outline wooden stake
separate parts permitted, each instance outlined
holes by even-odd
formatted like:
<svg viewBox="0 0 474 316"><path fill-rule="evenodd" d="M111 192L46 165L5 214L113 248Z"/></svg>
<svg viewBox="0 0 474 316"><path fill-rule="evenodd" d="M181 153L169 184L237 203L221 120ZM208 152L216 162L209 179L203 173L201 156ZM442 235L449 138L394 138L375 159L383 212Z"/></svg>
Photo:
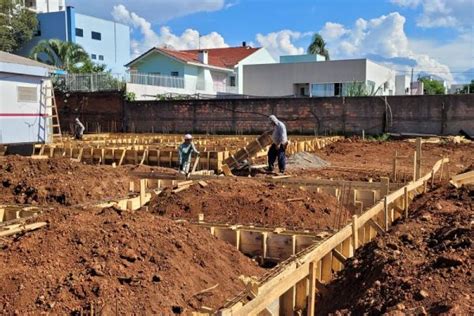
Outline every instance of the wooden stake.
<svg viewBox="0 0 474 316"><path fill-rule="evenodd" d="M418 180L421 176L421 171L422 153L422 140L419 136L416 140L416 180Z"/></svg>
<svg viewBox="0 0 474 316"><path fill-rule="evenodd" d="M408 218L409 198L408 193L408 189L405 185L404 190L404 206L405 218Z"/></svg>
<svg viewBox="0 0 474 316"><path fill-rule="evenodd" d="M386 196L385 195L384 202L384 215L385 231L388 231L389 227L389 214L388 201Z"/></svg>
<svg viewBox="0 0 474 316"><path fill-rule="evenodd" d="M358 235L358 221L357 223L358 218L357 215L353 215L352 220L352 238L353 250L354 254L356 250L359 246Z"/></svg>
<svg viewBox="0 0 474 316"><path fill-rule="evenodd" d="M309 270L309 289L307 305L307 315L310 316L314 316L315 314L315 307L316 301L315 303L316 282L316 267L317 265L315 261L311 262L310 261Z"/></svg>

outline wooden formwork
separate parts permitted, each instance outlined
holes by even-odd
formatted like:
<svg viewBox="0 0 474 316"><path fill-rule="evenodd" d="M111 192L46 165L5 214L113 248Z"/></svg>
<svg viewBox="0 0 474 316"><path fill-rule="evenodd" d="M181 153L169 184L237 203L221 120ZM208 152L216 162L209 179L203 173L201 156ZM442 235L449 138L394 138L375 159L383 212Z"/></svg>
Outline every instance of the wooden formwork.
<svg viewBox="0 0 474 316"><path fill-rule="evenodd" d="M35 216L41 212L40 208L34 207L15 205L0 205L0 237L3 237L19 233L34 230L46 226L46 222L42 222L27 224L25 223L26 219L29 219Z"/></svg>
<svg viewBox="0 0 474 316"><path fill-rule="evenodd" d="M283 262L262 278L252 287L252 291L246 290L224 305L216 314L221 315L270 315L274 314L291 315L299 313L313 316L317 307L315 300L316 288L316 282L327 283L332 279L333 273L342 269L347 258L352 257L356 249L373 239L378 234L384 233L395 220L403 216L408 216L408 206L415 196L426 191L427 184L449 159L445 158L436 163L428 174L384 196L381 200L359 216L354 214L351 223L326 239L304 250Z"/></svg>
<svg viewBox="0 0 474 316"><path fill-rule="evenodd" d="M117 143L112 145L108 145L104 143L92 143L97 140L93 140L84 142L66 142L59 144L41 144L35 146L33 157L66 157L74 159L77 161L95 164L113 164L117 165L128 164L143 164L153 166L174 167L178 167L178 154L177 150L178 142L172 144L166 141L170 139L174 140L177 136L173 135L149 136L139 136L142 138L117 138L116 140L126 143L133 143L133 145L123 145L123 143ZM219 146L227 150L217 151L200 148L201 152L197 170L212 170L220 172L225 160L230 156L228 149L236 147ZM339 137L315 138L304 137L299 141L295 141L289 144L288 154L292 154L299 151L313 151L321 148L328 144L339 140ZM194 142L218 141L222 144L239 140L239 144L246 144L250 141L250 137L247 137L243 140L236 137L223 136L210 139L203 138ZM267 155L264 146L258 149L261 151L256 153L256 156ZM156 143L150 144L143 144L144 139L152 140ZM156 142L156 139L161 139L162 143ZM214 145L211 145L212 148L218 148Z"/></svg>

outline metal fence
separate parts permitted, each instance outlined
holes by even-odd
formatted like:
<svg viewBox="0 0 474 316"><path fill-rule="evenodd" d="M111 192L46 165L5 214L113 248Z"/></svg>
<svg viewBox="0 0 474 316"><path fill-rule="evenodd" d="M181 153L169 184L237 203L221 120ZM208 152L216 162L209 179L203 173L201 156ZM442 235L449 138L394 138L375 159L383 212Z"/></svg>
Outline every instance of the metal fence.
<svg viewBox="0 0 474 316"><path fill-rule="evenodd" d="M93 73L89 74L71 74L53 75L53 83L56 88L68 91L95 92L98 91L119 91L124 89L125 85L125 79L123 75L110 73Z"/></svg>
<svg viewBox="0 0 474 316"><path fill-rule="evenodd" d="M173 88L179 88L184 89L185 86L183 77L173 76L169 76L150 74L136 73L128 74L127 82L136 84L147 85L166 87Z"/></svg>

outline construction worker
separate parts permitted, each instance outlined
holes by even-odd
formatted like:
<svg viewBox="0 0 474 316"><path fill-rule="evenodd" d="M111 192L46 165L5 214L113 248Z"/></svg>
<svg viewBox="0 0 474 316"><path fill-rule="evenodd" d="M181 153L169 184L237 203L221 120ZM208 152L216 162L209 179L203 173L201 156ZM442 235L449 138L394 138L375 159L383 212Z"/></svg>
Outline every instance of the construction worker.
<svg viewBox="0 0 474 316"><path fill-rule="evenodd" d="M74 136L76 140L82 140L84 131L85 129L84 125L80 122L79 118L75 118Z"/></svg>
<svg viewBox="0 0 474 316"><path fill-rule="evenodd" d="M181 173L188 174L190 166L192 154L194 153L199 156L199 152L194 145L192 141L192 135L188 134L187 133L184 137L184 143L181 144L178 149L179 155L179 172Z"/></svg>
<svg viewBox="0 0 474 316"><path fill-rule="evenodd" d="M286 159L285 152L288 144L288 140L286 128L285 124L279 120L277 118L275 115L270 115L269 118L273 126L272 139L272 144L268 151L268 171L273 172L274 164L276 159L278 158L278 165L280 173L284 173L286 165Z"/></svg>

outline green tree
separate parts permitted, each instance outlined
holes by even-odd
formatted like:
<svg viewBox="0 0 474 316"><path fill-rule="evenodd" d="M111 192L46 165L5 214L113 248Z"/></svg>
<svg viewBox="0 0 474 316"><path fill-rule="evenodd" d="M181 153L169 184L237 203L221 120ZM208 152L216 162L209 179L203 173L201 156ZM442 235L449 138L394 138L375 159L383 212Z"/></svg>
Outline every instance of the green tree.
<svg viewBox="0 0 474 316"><path fill-rule="evenodd" d="M474 80L471 80L470 84L464 86L462 90L461 89L461 93L467 94L468 93L473 94L474 92Z"/></svg>
<svg viewBox="0 0 474 316"><path fill-rule="evenodd" d="M434 95L445 94L445 89L443 85L440 81L429 79L431 78L421 78L420 81L423 82L424 90L424 94L429 95Z"/></svg>
<svg viewBox="0 0 474 316"><path fill-rule="evenodd" d="M313 37L311 43L306 51L310 54L318 54L323 56L326 57L326 60L330 60L329 52L326 48L326 43L320 34L317 33L313 35Z"/></svg>
<svg viewBox="0 0 474 316"><path fill-rule="evenodd" d="M31 40L38 25L36 14L20 5L21 1L19 0L0 0L0 50L12 53L15 52L22 47L22 45Z"/></svg>
<svg viewBox="0 0 474 316"><path fill-rule="evenodd" d="M91 63L89 55L79 44L62 41L58 39L41 40L32 50L30 54L30 58L55 66L71 73L78 72L81 67Z"/></svg>

